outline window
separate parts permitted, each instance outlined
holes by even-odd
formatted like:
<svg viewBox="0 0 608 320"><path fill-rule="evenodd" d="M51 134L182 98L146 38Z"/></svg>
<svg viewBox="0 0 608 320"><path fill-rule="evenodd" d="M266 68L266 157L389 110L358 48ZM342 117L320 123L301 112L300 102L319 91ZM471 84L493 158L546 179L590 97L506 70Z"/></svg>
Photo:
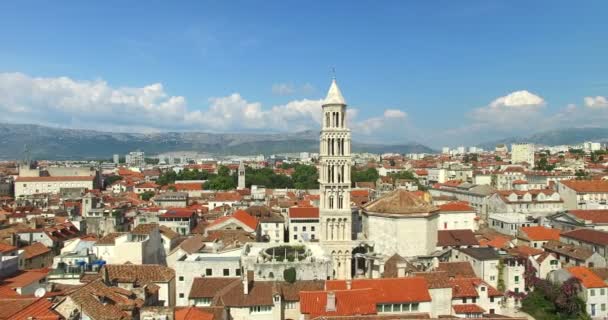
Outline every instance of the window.
<svg viewBox="0 0 608 320"><path fill-rule="evenodd" d="M179 276L179 281L184 281L184 277L183 276Z"/></svg>
<svg viewBox="0 0 608 320"><path fill-rule="evenodd" d="M605 295L605 289L603 288L600 289L600 294L601 296Z"/></svg>
<svg viewBox="0 0 608 320"><path fill-rule="evenodd" d="M306 231L306 226L303 226L302 231L306 232L304 231Z"/></svg>
<svg viewBox="0 0 608 320"><path fill-rule="evenodd" d="M250 309L250 313L271 313L271 306L254 306L249 308Z"/></svg>
<svg viewBox="0 0 608 320"><path fill-rule="evenodd" d="M481 286L480 289L482 292L485 292L486 288L487 287Z"/></svg>
<svg viewBox="0 0 608 320"><path fill-rule="evenodd" d="M298 231L298 227L296 226L293 227L294 232L297 232Z"/></svg>
<svg viewBox="0 0 608 320"><path fill-rule="evenodd" d="M411 311L415 312L419 310L419 303L412 303L411 306Z"/></svg>
<svg viewBox="0 0 608 320"><path fill-rule="evenodd" d="M211 298L197 298L195 299L194 300L194 304L197 306L210 306L211 304Z"/></svg>
<svg viewBox="0 0 608 320"><path fill-rule="evenodd" d="M558 264L558 260L552 260L550 261L550 265L554 266L552 265L557 265Z"/></svg>
<svg viewBox="0 0 608 320"><path fill-rule="evenodd" d="M462 301L463 304L466 304L467 302L467 298L463 298Z"/></svg>
<svg viewBox="0 0 608 320"><path fill-rule="evenodd" d="M475 304L476 302L476 298L472 298L472 303Z"/></svg>
<svg viewBox="0 0 608 320"><path fill-rule="evenodd" d="M519 282L519 276L515 276L514 279L515 283L518 284Z"/></svg>
<svg viewBox="0 0 608 320"><path fill-rule="evenodd" d="M315 226L311 226L311 231L315 232L313 231L315 231Z"/></svg>
<svg viewBox="0 0 608 320"><path fill-rule="evenodd" d="M313 233L311 236L311 240L315 240L315 236Z"/></svg>
<svg viewBox="0 0 608 320"><path fill-rule="evenodd" d="M294 301L285 301L285 309L296 309L296 302Z"/></svg>
<svg viewBox="0 0 608 320"><path fill-rule="evenodd" d="M494 276L490 276L490 281L495 281L496 279L496 277Z"/></svg>
<svg viewBox="0 0 608 320"><path fill-rule="evenodd" d="M179 293L179 298L184 298L184 293Z"/></svg>
<svg viewBox="0 0 608 320"><path fill-rule="evenodd" d="M603 303L601 305L601 311L606 311L606 305L607 304Z"/></svg>
<svg viewBox="0 0 608 320"><path fill-rule="evenodd" d="M212 273L212 269L208 268L206 270L206 276L212 276L213 272Z"/></svg>
<svg viewBox="0 0 608 320"><path fill-rule="evenodd" d="M594 289L590 289L589 292L590 292L590 296L595 296L595 290Z"/></svg>
<svg viewBox="0 0 608 320"><path fill-rule="evenodd" d="M241 271L240 268L236 268L238 269L235 269L235 274L236 276L240 276L241 275Z"/></svg>
<svg viewBox="0 0 608 320"><path fill-rule="evenodd" d="M490 302L494 302L494 297L490 297Z"/></svg>

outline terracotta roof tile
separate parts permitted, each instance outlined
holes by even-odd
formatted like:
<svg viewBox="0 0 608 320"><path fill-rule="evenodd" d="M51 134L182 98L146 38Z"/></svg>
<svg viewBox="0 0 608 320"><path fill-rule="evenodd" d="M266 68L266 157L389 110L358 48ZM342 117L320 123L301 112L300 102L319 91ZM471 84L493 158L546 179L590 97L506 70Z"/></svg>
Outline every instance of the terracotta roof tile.
<svg viewBox="0 0 608 320"><path fill-rule="evenodd" d="M464 201L457 201L455 202L450 202L439 206L439 208L442 213L445 212L475 212L475 210L470 206L468 202Z"/></svg>
<svg viewBox="0 0 608 320"><path fill-rule="evenodd" d="M24 298L6 299L0 299L0 319L21 320L33 319L50 320L57 320L61 319L60 315L52 310L52 303L45 298Z"/></svg>
<svg viewBox="0 0 608 320"><path fill-rule="evenodd" d="M604 246L608 246L608 232L590 229L577 229L575 230L569 231L562 234L562 237L574 239L581 241L595 244Z"/></svg>
<svg viewBox="0 0 608 320"><path fill-rule="evenodd" d="M563 180L558 183L560 183L575 191L579 193L604 193L608 192L608 181L602 180Z"/></svg>
<svg viewBox="0 0 608 320"><path fill-rule="evenodd" d="M22 248L24 251L24 258L26 259L30 259L41 255L46 254L51 252L51 249L50 249L43 244L39 242L36 242L28 246Z"/></svg>
<svg viewBox="0 0 608 320"><path fill-rule="evenodd" d="M554 240L558 241L560 237L560 230L548 228L543 226L532 226L528 227L521 227L520 229L522 233L526 235L529 240L536 241L545 241Z"/></svg>
<svg viewBox="0 0 608 320"><path fill-rule="evenodd" d="M289 210L289 217L292 218L299 218L318 219L319 217L319 208L315 207L290 207Z"/></svg>
<svg viewBox="0 0 608 320"><path fill-rule="evenodd" d="M438 239L437 246L441 247L452 246L475 246L479 244L472 230L468 229L462 229L458 230L438 230Z"/></svg>
<svg viewBox="0 0 608 320"><path fill-rule="evenodd" d="M593 223L599 224L608 223L608 208L603 210L569 210L568 213L572 214L577 218L590 221Z"/></svg>
<svg viewBox="0 0 608 320"><path fill-rule="evenodd" d="M453 305L453 309L456 314L466 314L479 313L483 314L486 310L482 308L476 304L460 304L458 305Z"/></svg>
<svg viewBox="0 0 608 320"><path fill-rule="evenodd" d="M589 268L580 266L571 267L566 270L574 277L580 280L583 286L587 288L604 288L608 286L599 276L592 272Z"/></svg>

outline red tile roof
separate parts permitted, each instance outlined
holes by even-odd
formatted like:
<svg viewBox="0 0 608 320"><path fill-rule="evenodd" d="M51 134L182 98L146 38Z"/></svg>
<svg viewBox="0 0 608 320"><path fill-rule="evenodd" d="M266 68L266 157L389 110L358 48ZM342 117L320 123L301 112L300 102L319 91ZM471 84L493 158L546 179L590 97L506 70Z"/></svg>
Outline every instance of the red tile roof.
<svg viewBox="0 0 608 320"><path fill-rule="evenodd" d="M590 229L576 229L578 230L569 231L562 234L563 237L572 238L581 241L606 246L608 246L608 232Z"/></svg>
<svg viewBox="0 0 608 320"><path fill-rule="evenodd" d="M45 254L49 253L51 250L43 244L38 242L36 242L31 245L27 246L23 248L24 252L24 257L25 259L29 259Z"/></svg>
<svg viewBox="0 0 608 320"><path fill-rule="evenodd" d="M428 285L426 279L421 277L410 277L406 278L395 278L373 279L355 279L351 281L351 289L374 289L374 298L377 303L408 302L418 302L431 301L428 289ZM346 290L347 285L345 280L328 280L326 283L326 290ZM403 290L403 288L408 288L408 290Z"/></svg>
<svg viewBox="0 0 608 320"><path fill-rule="evenodd" d="M0 242L0 253L6 253L11 252L17 250L17 247Z"/></svg>
<svg viewBox="0 0 608 320"><path fill-rule="evenodd" d="M328 316L342 316L365 315L371 315L376 314L376 302L373 296L373 289L356 289L352 290L342 290L329 292L327 291L301 291L299 295L300 297L300 313L307 314L313 319L323 315ZM327 296L332 293L335 295L335 311L327 311Z"/></svg>
<svg viewBox="0 0 608 320"><path fill-rule="evenodd" d="M7 298L9 299L0 299L0 319L23 320L29 319L52 320L58 320L63 318L52 310L51 311L52 306L51 302L45 298L19 298L13 299Z"/></svg>
<svg viewBox="0 0 608 320"><path fill-rule="evenodd" d="M213 227L231 219L235 219L244 224L251 229L256 230L259 222L258 219L252 216L244 210L237 210L233 215L221 217L215 220L207 226L207 229L213 229Z"/></svg>
<svg viewBox="0 0 608 320"><path fill-rule="evenodd" d="M602 180L561 180L560 183L573 190L579 193L590 193L599 192L604 193L608 192L608 181Z"/></svg>
<svg viewBox="0 0 608 320"><path fill-rule="evenodd" d="M242 200L242 196L239 193L235 192L216 192L215 196L213 201L230 202L236 202Z"/></svg>
<svg viewBox="0 0 608 320"><path fill-rule="evenodd" d="M174 185L177 192L178 191L199 191L203 190L203 184L201 183L179 183Z"/></svg>
<svg viewBox="0 0 608 320"><path fill-rule="evenodd" d="M192 306L188 307L182 308L175 308L175 315L174 319L177 320L214 320L214 316L212 313L208 313L204 311L199 308Z"/></svg>
<svg viewBox="0 0 608 320"><path fill-rule="evenodd" d="M184 208L173 208L175 209L170 209L165 213L159 216L159 217L168 218L174 217L185 218L189 218L196 214L195 210Z"/></svg>
<svg viewBox="0 0 608 320"><path fill-rule="evenodd" d="M259 222L258 219L250 215L250 214L243 210L237 210L233 215L234 218L237 219L245 224L252 229L256 230Z"/></svg>
<svg viewBox="0 0 608 320"><path fill-rule="evenodd" d="M531 226L529 227L522 227L521 232L525 234L530 240L535 241L545 241L554 240L559 241L560 235L560 230L548 228L543 226Z"/></svg>
<svg viewBox="0 0 608 320"><path fill-rule="evenodd" d="M459 211L460 212L474 212L474 209L470 206L468 202L464 201L457 201L453 202L449 202L439 206L440 211L443 212Z"/></svg>
<svg viewBox="0 0 608 320"><path fill-rule="evenodd" d="M482 285L486 285L488 294L490 297L495 296L502 296L503 294L499 291L482 280L478 278L455 278L449 280L452 285L452 298L460 298L475 297L479 297L478 293L476 288Z"/></svg>
<svg viewBox="0 0 608 320"><path fill-rule="evenodd" d="M608 286L601 278L594 273L587 267L578 266L574 267L567 268L567 271L574 277L580 280L583 286L587 288L604 288Z"/></svg>
<svg viewBox="0 0 608 320"><path fill-rule="evenodd" d="M476 304L461 304L457 305L453 305L454 312L457 314L463 314L480 313L484 313L485 309L482 308Z"/></svg>
<svg viewBox="0 0 608 320"><path fill-rule="evenodd" d="M569 210L568 213L569 213L580 219L591 221L593 223L608 223L608 209L603 209L605 210Z"/></svg>
<svg viewBox="0 0 608 320"><path fill-rule="evenodd" d="M292 218L305 218L318 219L319 217L319 208L315 207L290 207L289 210L289 217Z"/></svg>

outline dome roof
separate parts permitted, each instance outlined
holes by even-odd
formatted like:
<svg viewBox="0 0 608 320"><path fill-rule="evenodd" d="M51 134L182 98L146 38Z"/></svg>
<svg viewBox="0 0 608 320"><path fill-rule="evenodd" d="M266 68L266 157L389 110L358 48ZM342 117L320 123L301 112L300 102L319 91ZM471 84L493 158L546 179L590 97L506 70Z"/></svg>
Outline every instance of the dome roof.
<svg viewBox="0 0 608 320"><path fill-rule="evenodd" d="M329 89L326 97L323 103L324 105L337 104L345 105L346 103L344 97L343 97L335 79L333 79Z"/></svg>
<svg viewBox="0 0 608 320"><path fill-rule="evenodd" d="M363 208L364 211L382 214L427 214L436 212L440 209L428 203L418 196L411 192L407 191L404 189L398 189L380 198L367 204Z"/></svg>

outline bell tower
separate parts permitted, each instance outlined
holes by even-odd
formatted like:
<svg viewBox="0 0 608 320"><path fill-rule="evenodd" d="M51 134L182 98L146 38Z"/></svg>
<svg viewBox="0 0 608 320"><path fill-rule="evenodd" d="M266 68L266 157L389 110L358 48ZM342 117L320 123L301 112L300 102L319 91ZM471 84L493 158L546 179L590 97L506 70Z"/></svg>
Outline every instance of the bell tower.
<svg viewBox="0 0 608 320"><path fill-rule="evenodd" d="M352 215L350 203L351 177L351 133L346 124L346 112L347 106L334 77L331 84L326 98L322 106L322 127L320 135L319 170L320 196L320 244L332 255L333 269L333 279L351 279L351 268L353 240L352 233Z"/></svg>

